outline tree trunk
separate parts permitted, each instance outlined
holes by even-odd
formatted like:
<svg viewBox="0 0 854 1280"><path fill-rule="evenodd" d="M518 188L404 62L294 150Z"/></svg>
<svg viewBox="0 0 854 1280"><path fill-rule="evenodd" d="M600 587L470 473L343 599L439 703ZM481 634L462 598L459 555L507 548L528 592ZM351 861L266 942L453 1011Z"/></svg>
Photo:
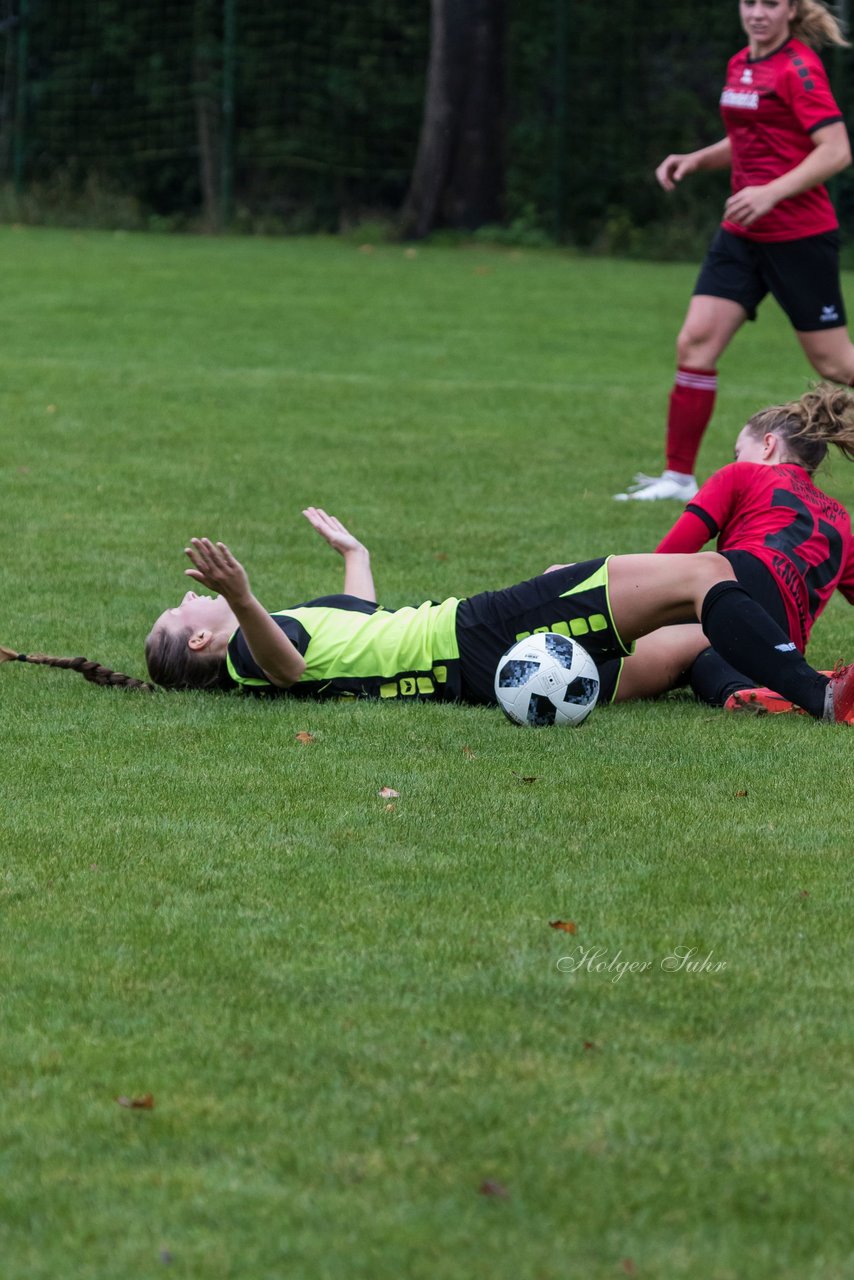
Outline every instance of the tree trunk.
<svg viewBox="0 0 854 1280"><path fill-rule="evenodd" d="M199 163L199 179L201 191L204 229L211 234L218 229L219 209L217 178L217 162L219 157L220 109L217 92L219 84L210 0L194 0L193 84L192 88L195 112Z"/></svg>
<svg viewBox="0 0 854 1280"><path fill-rule="evenodd" d="M431 0L431 45L422 125L414 171L401 215L401 230L406 237L421 238L440 225L470 229L501 219L504 183L504 131L506 0Z"/></svg>

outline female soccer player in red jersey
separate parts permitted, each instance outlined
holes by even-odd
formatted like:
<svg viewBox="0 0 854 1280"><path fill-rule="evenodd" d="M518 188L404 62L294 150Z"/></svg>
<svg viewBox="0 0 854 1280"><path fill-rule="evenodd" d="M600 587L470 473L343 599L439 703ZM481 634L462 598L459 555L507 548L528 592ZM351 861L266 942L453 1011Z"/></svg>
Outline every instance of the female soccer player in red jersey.
<svg viewBox="0 0 854 1280"><path fill-rule="evenodd" d="M185 573L219 596L203 597L192 591L158 617L145 645L151 679L167 689L246 689L293 697L407 699L495 703L494 672L505 651L517 640L540 630L579 636L594 660L605 661L629 653L634 640L658 627L697 619L719 653L758 682L761 678L816 718L854 724L854 664L830 678L813 670L768 613L736 579L733 567L720 554L610 556L576 564L556 565L539 576L506 589L390 610L377 605L367 550L335 519L316 507L303 512L314 528L345 559L344 591L269 613L252 593L246 572L224 544L194 538L186 551L192 566ZM0 648L0 658L76 670L94 683L154 691L154 686L80 658L58 658Z"/></svg>
<svg viewBox="0 0 854 1280"><path fill-rule="evenodd" d="M827 44L846 45L837 21L818 0L740 0L740 18L750 44L730 61L720 104L727 137L712 145L686 154L670 154L655 171L658 182L667 192L695 171L731 168L732 193L725 206L724 219L704 261L677 343L677 373L669 404L666 443L666 470L659 476L639 475L619 500L691 499L698 489L693 472L702 437L712 415L717 385L716 363L744 321L755 318L757 306L770 291L789 318L808 360L822 377L854 385L854 347L849 338L839 278L838 222L824 183L852 162L848 134L816 49Z"/></svg>
<svg viewBox="0 0 854 1280"><path fill-rule="evenodd" d="M736 438L735 462L718 471L703 485L657 548L658 553L675 554L699 552L712 537L717 537L717 550L731 563L738 580L782 628L799 651L804 652L813 624L837 589L854 605L854 537L848 511L814 484L813 476L832 443L854 461L854 393L821 383L794 403L768 408L752 416ZM637 653L625 662L617 699L648 696L671 686L703 647L691 669L691 686L705 700L722 706L732 696L732 707L745 704L771 711L789 709L779 697L761 689L740 695L752 683L705 645L698 627L665 628L639 642ZM613 679L613 667L605 675Z"/></svg>

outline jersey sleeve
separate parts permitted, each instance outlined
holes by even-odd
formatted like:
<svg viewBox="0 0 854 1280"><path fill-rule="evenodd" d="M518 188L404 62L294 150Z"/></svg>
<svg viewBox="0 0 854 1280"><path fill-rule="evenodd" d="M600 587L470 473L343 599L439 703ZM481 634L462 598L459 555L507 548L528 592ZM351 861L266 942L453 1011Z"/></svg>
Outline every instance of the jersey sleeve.
<svg viewBox="0 0 854 1280"><path fill-rule="evenodd" d="M278 692L287 692L277 686L273 686L261 667L256 663L241 629L238 629L229 641L227 651L231 675L237 678L238 682L261 683L271 688L276 687ZM279 615L271 615L279 628L304 658L310 638L304 627L295 618Z"/></svg>
<svg viewBox="0 0 854 1280"><path fill-rule="evenodd" d="M698 551L712 538L717 537L728 521L735 504L738 479L737 464L731 464L711 476L687 505L682 515L656 549L659 554L692 553Z"/></svg>
<svg viewBox="0 0 854 1280"><path fill-rule="evenodd" d="M680 554L697 552L703 547L712 535L706 522L699 513L691 510L689 505L656 548L656 553L667 554Z"/></svg>
<svg viewBox="0 0 854 1280"><path fill-rule="evenodd" d="M780 77L779 86L780 95L789 107L805 132L810 133L823 127L843 120L843 115L833 95L826 72L819 55L812 50L805 48L793 56L785 74Z"/></svg>

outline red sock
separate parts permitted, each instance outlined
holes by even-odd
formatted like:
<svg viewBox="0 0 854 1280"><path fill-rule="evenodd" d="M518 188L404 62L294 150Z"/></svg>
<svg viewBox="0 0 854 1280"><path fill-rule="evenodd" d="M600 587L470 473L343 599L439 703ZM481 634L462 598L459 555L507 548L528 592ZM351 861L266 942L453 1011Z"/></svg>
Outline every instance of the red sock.
<svg viewBox="0 0 854 1280"><path fill-rule="evenodd" d="M669 402L666 447L667 469L685 474L692 474L703 435L712 415L716 395L717 379L716 370L702 370L679 367Z"/></svg>

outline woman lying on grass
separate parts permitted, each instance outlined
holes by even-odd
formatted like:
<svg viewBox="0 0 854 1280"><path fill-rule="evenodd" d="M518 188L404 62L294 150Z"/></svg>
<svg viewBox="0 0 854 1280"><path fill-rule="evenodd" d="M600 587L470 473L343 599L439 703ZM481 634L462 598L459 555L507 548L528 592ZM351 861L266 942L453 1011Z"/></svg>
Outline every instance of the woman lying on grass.
<svg viewBox="0 0 854 1280"><path fill-rule="evenodd" d="M303 512L314 529L344 558L344 594L323 597L270 614L253 595L245 570L225 544L195 537L185 550L192 564L185 574L218 595L211 597L188 591L180 603L159 616L145 643L150 678L165 689L224 690L242 688L270 693L327 698L408 698L495 703L493 684L496 666L509 645L539 629L576 636L598 663L628 654L635 639L662 626L699 620L715 650L758 683L767 683L817 719L854 723L854 665L829 677L812 670L779 626L738 581L732 565L719 554L615 556L549 568L544 574L504 590L389 611L377 605L368 551L340 522L316 507ZM75 669L92 682L153 690L152 686L84 660L2 651L3 658Z"/></svg>
<svg viewBox="0 0 854 1280"><path fill-rule="evenodd" d="M697 553L713 537L753 599L762 605L802 653L805 649L814 623L836 590L854 605L854 535L848 510L814 484L814 475L832 444L854 461L854 396L850 390L824 383L814 387L795 402L767 408L751 417L735 441L735 461L714 474L702 487L656 549L661 554ZM619 661L603 665L603 697L616 692L615 700L653 696L677 685L690 667L690 684L701 700L734 710L746 707L761 711L791 710L793 705L768 689L759 689L708 645L699 626L670 627L644 638L621 674Z"/></svg>

